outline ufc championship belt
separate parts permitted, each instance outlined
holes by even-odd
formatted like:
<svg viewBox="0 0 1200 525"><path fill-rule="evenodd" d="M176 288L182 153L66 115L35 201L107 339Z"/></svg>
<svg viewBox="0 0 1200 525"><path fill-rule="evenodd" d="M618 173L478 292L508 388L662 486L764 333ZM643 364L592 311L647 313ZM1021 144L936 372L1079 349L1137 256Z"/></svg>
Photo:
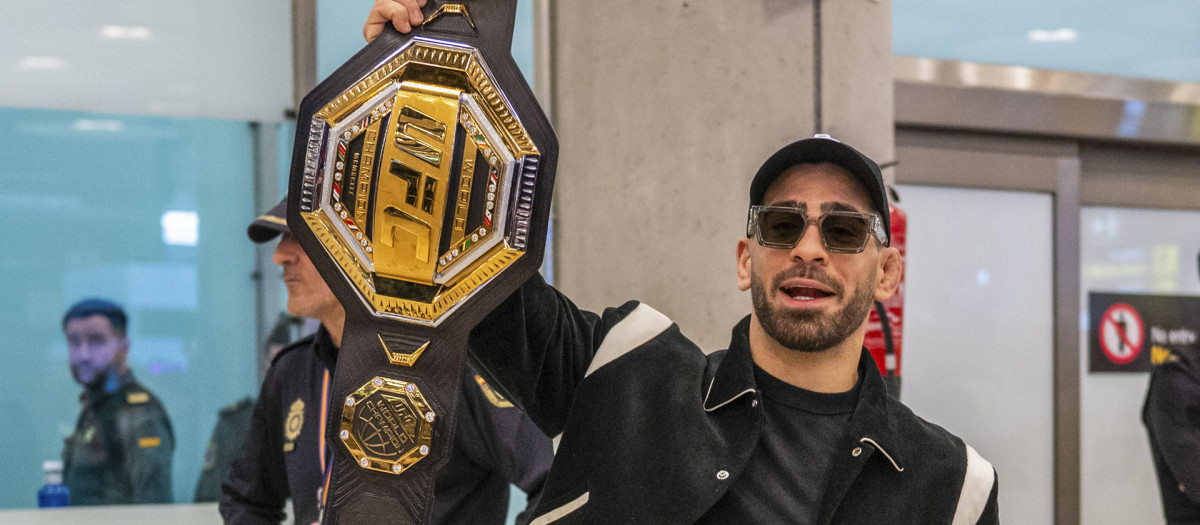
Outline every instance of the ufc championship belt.
<svg viewBox="0 0 1200 525"><path fill-rule="evenodd" d="M331 474L325 489L325 524L424 523L431 519L435 474L448 460L456 424L456 406L469 329L535 272L542 262L558 140L510 54L516 0L430 1L424 9L426 22L405 36L390 28L306 96L300 107L288 189L288 226L346 310L346 324L331 392L326 439L332 452Z"/></svg>

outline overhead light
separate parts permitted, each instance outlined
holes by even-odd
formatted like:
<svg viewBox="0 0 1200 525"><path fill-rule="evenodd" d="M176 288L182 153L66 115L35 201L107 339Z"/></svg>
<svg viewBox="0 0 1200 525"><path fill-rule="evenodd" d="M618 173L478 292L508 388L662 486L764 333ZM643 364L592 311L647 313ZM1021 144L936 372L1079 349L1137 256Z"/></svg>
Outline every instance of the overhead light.
<svg viewBox="0 0 1200 525"><path fill-rule="evenodd" d="M87 132L91 131L114 132L118 132L123 131L123 121L112 119L76 119L73 124L74 130Z"/></svg>
<svg viewBox="0 0 1200 525"><path fill-rule="evenodd" d="M171 210L164 213L161 217L160 222L162 229L163 244L179 246L196 246L198 242L198 214L194 211Z"/></svg>
<svg viewBox="0 0 1200 525"><path fill-rule="evenodd" d="M60 70L65 68L67 64L66 61L58 57L48 56L43 57L35 56L28 56L21 59L16 68L21 71L42 70Z"/></svg>
<svg viewBox="0 0 1200 525"><path fill-rule="evenodd" d="M106 38L136 40L150 40L152 36L150 29L143 26L128 26L106 25L101 28L101 36Z"/></svg>
<svg viewBox="0 0 1200 525"><path fill-rule="evenodd" d="M1058 42L1071 42L1077 40L1078 36L1077 32L1072 28L1064 28L1055 30L1043 30L1037 29L1029 31L1027 36L1030 41L1035 42L1049 43Z"/></svg>
<svg viewBox="0 0 1200 525"><path fill-rule="evenodd" d="M985 269L978 269L976 276L976 280L980 286L986 286L990 283L991 277L990 272Z"/></svg>

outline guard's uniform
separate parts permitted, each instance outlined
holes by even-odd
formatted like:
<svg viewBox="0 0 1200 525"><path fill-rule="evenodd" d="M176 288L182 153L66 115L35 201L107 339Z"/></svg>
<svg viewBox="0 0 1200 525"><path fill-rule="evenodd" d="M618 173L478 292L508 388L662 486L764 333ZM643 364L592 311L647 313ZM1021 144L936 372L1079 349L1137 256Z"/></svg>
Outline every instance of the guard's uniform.
<svg viewBox="0 0 1200 525"><path fill-rule="evenodd" d="M89 388L80 396L83 407L73 434L66 439L64 449L64 484L70 489L71 505L129 504L138 503L170 503L172 499L171 468L174 445L173 431L166 412L155 396L134 379L131 372L125 372L119 379L115 389Z"/></svg>
<svg viewBox="0 0 1200 525"><path fill-rule="evenodd" d="M221 485L229 476L233 460L240 454L241 448L249 433L253 410L255 403L253 397L246 397L233 404L220 409L217 422L205 452L204 461L194 497L194 503L219 501L221 494Z"/></svg>
<svg viewBox="0 0 1200 525"><path fill-rule="evenodd" d="M1155 365L1142 412L1143 421L1147 429L1161 493L1166 521L1171 524L1189 524L1200 523L1200 355L1180 352L1170 354L1162 364Z"/></svg>
<svg viewBox="0 0 1200 525"><path fill-rule="evenodd" d="M318 493L329 457L320 453L324 445L321 408L328 403L328 389L336 363L337 350L323 326L316 333L281 350L268 370L252 419L250 435L232 469L230 477L222 487L220 510L227 524L278 524L284 517L285 499L292 498L296 524L310 524L318 518ZM498 397L491 402L469 368L464 375L464 386L454 447L448 464L439 472L435 488L434 523L502 524L506 516L510 481L535 498L553 457L551 442L518 410Z"/></svg>

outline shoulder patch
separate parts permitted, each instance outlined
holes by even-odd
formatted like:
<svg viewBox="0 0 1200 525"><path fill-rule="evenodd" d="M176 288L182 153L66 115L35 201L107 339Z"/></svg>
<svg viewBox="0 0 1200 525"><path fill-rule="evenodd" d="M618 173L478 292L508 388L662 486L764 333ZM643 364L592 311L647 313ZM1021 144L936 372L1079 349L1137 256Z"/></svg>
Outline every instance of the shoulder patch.
<svg viewBox="0 0 1200 525"><path fill-rule="evenodd" d="M147 403L150 399L148 392L132 392L127 394L126 398L126 402L131 405L136 404L142 404Z"/></svg>
<svg viewBox="0 0 1200 525"><path fill-rule="evenodd" d="M155 448L161 445L161 439L156 436L151 437L143 437L139 439L138 444L139 448Z"/></svg>
<svg viewBox="0 0 1200 525"><path fill-rule="evenodd" d="M305 347L312 343L316 336L316 332L297 340L280 349L272 358L271 363L273 364L290 351L301 347Z"/></svg>
<svg viewBox="0 0 1200 525"><path fill-rule="evenodd" d="M294 442L299 436L304 424L304 415L305 403L301 398L297 398L290 406L288 416L284 423L284 436L287 441L284 445L284 451L291 451L294 447Z"/></svg>
<svg viewBox="0 0 1200 525"><path fill-rule="evenodd" d="M609 330L593 358L586 372L585 377L591 374L601 367L613 361L634 349L648 342L671 327L673 323L668 317L649 306L640 302L637 307Z"/></svg>
<svg viewBox="0 0 1200 525"><path fill-rule="evenodd" d="M512 408L514 405L491 387L487 383L485 379L478 374L474 374L474 378L476 383L487 399L491 404L499 408Z"/></svg>
<svg viewBox="0 0 1200 525"><path fill-rule="evenodd" d="M254 398L248 396L234 403L221 408L219 411L220 414L230 414L253 407L255 401Z"/></svg>

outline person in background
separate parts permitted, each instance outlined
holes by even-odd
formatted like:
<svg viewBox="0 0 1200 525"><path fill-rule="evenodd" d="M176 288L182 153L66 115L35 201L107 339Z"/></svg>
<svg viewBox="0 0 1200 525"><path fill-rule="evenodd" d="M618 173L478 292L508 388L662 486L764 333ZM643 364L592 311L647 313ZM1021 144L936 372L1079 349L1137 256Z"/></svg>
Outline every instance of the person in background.
<svg viewBox="0 0 1200 525"><path fill-rule="evenodd" d="M127 366L129 342L126 336L127 315L119 305L105 299L87 299L74 304L63 317L62 327L67 340L71 371L75 380L85 388L79 399L83 406L72 435L66 439L63 455L64 468L63 479L70 492L72 505L132 504L137 503L168 503L172 501L171 467L174 448L174 435L167 413L156 397L136 380Z"/></svg>
<svg viewBox="0 0 1200 525"><path fill-rule="evenodd" d="M1160 361L1154 363L1142 414L1143 422L1148 432L1155 469L1158 477L1165 518L1170 525L1200 523L1200 348L1194 345L1176 352L1168 351Z"/></svg>
<svg viewBox="0 0 1200 525"><path fill-rule="evenodd" d="M287 309L291 315L321 320L317 332L282 349L274 358L266 376L252 417L250 434L222 490L220 511L227 524L276 524L282 522L285 500L291 497L296 524L309 524L319 520L323 483L331 462L331 444L326 443L324 410L329 406L329 392L343 334L345 311L287 227L285 199L247 227L250 240L260 243L280 238L272 260L283 268L283 278L288 292ZM459 420L450 459L436 478L433 523L504 524L507 514L510 482L527 493L531 502L536 499L553 458L552 442L517 408L489 388L469 367L463 374ZM528 518L520 517L517 523L526 523Z"/></svg>
<svg viewBox="0 0 1200 525"><path fill-rule="evenodd" d="M248 396L219 410L217 422L205 451L204 460L194 496L195 503L220 501L221 485L229 476L234 459L240 454L242 445L249 433L255 398ZM267 338L264 350L267 359L271 359L284 348L300 337L296 332L305 323L303 319L281 313Z"/></svg>
<svg viewBox="0 0 1200 525"><path fill-rule="evenodd" d="M197 503L220 501L221 493L220 486L229 475L233 461L240 452L242 445L249 434L252 414L255 403L254 398L248 396L219 410L217 422L205 450L204 458L193 501Z"/></svg>

